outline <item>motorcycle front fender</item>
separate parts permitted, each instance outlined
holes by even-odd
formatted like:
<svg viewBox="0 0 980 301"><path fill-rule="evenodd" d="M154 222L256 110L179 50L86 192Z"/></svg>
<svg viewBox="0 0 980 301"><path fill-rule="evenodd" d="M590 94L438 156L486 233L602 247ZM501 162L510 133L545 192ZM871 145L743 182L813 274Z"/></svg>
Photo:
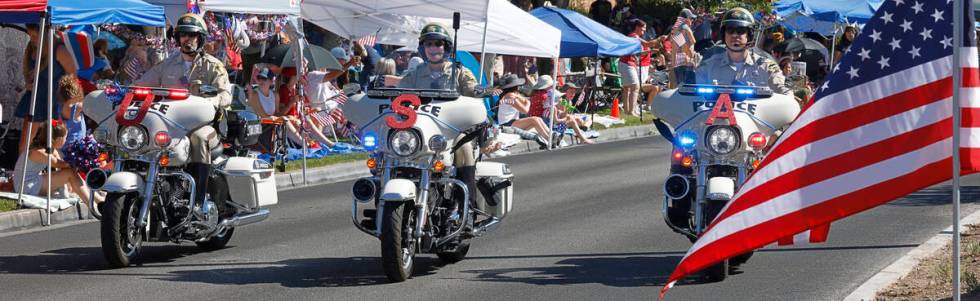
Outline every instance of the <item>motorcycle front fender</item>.
<svg viewBox="0 0 980 301"><path fill-rule="evenodd" d="M735 190L735 183L734 179L727 177L713 177L708 180L707 189L705 198L709 200L724 201L729 201L734 196Z"/></svg>
<svg viewBox="0 0 980 301"><path fill-rule="evenodd" d="M417 188L414 182L406 179L392 179L385 183L382 190L380 200L387 202L414 201L416 198L416 194Z"/></svg>
<svg viewBox="0 0 980 301"><path fill-rule="evenodd" d="M101 189L109 193L121 193L138 192L142 194L145 184L143 180L139 175L135 173L122 171L113 173L110 175Z"/></svg>

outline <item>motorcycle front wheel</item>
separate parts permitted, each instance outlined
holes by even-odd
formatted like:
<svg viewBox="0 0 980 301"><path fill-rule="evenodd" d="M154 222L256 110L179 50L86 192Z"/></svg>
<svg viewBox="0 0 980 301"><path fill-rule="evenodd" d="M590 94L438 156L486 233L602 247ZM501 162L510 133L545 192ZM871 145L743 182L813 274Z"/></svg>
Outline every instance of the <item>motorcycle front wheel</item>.
<svg viewBox="0 0 980 301"><path fill-rule="evenodd" d="M106 198L101 224L101 240L104 257L112 268L128 267L137 255L143 241L143 232L135 226L139 216L138 199L135 195L127 194L109 193Z"/></svg>
<svg viewBox="0 0 980 301"><path fill-rule="evenodd" d="M381 256L383 268L388 279L392 282L402 282L410 278L413 270L416 251L416 240L412 237L413 228L415 224L415 211L412 202L399 202L395 203L385 203L384 206L381 236Z"/></svg>

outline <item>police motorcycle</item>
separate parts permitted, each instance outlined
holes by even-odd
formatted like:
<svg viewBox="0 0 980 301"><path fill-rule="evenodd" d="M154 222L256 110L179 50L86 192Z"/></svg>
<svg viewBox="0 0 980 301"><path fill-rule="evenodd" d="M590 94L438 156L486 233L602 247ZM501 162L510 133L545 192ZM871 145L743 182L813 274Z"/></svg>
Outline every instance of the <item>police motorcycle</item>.
<svg viewBox="0 0 980 301"><path fill-rule="evenodd" d="M171 242L192 241L205 250L221 249L229 242L237 227L262 221L268 217L270 210L263 208L277 203L277 187L271 164L247 155L244 146L256 143L261 129L258 116L248 112L228 113L216 129L225 133L224 140L212 153L213 170L210 176L209 195L202 204L195 203L195 180L182 169L189 161L190 143L187 134L199 127L214 123L216 110L210 102L195 97L185 90L107 85L87 95L84 101L84 115L99 123L94 137L105 148L99 159L111 163L112 169L93 169L87 174L86 183L93 190L107 193L105 203L97 207L89 204L92 215L101 220L101 239L104 256L111 267L124 267L136 260L144 242ZM217 95L217 89L205 85L201 89L205 96Z"/></svg>
<svg viewBox="0 0 980 301"><path fill-rule="evenodd" d="M737 190L765 156L770 144L784 127L788 126L800 112L800 107L792 96L774 93L767 87L719 85L690 85L686 84L676 89L664 91L657 95L652 105L653 113L667 123L673 126L673 130L663 136L673 143L670 172L664 184L663 214L666 224L673 230L688 237L692 242L696 241L732 198ZM727 276L729 265L736 266L748 261L751 252L733 258L706 269L702 275L710 281L721 281Z"/></svg>
<svg viewBox="0 0 980 301"><path fill-rule="evenodd" d="M489 139L486 129L491 127L482 99L462 96L453 88L436 90L388 88L375 88L351 98L342 106L346 116L357 128L363 145L370 155L366 163L372 175L358 180L352 186L352 221L357 229L380 240L382 265L388 280L401 283L411 277L416 257L418 253L435 253L444 263L455 263L464 259L470 247L469 240L496 229L513 207L513 176L507 164L485 161L476 154L476 191L470 191L465 183L456 178L455 152L469 140L482 145ZM474 147L477 154L480 147Z"/></svg>

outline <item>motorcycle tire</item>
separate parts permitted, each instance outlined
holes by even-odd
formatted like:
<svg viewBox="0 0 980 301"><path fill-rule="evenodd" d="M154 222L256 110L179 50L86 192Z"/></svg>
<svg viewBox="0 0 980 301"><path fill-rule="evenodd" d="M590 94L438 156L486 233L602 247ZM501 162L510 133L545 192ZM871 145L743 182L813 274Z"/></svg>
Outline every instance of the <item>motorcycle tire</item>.
<svg viewBox="0 0 980 301"><path fill-rule="evenodd" d="M708 267L703 270L703 275L704 279L708 282L719 282L724 280L727 276L729 268L729 260L724 260L724 261Z"/></svg>
<svg viewBox="0 0 980 301"><path fill-rule="evenodd" d="M470 247L469 243L462 243L453 251L441 252L437 252L438 258L443 262L449 264L456 263L463 260L467 254Z"/></svg>
<svg viewBox="0 0 980 301"><path fill-rule="evenodd" d="M381 236L381 247L382 265L388 280L394 283L402 282L411 277L414 265L414 258L416 254L415 240L411 238L415 219L415 213L413 204L409 202L384 203Z"/></svg>
<svg viewBox="0 0 980 301"><path fill-rule="evenodd" d="M111 268L120 268L128 266L132 263L138 254L143 240L143 229L135 229L135 222L139 215L138 200L134 195L111 193L106 197L101 225L101 242L104 256Z"/></svg>
<svg viewBox="0 0 980 301"><path fill-rule="evenodd" d="M200 248L206 251L211 251L218 250L223 248L227 245L234 233L235 228L230 228L223 230L220 234L216 235L205 241L195 243Z"/></svg>

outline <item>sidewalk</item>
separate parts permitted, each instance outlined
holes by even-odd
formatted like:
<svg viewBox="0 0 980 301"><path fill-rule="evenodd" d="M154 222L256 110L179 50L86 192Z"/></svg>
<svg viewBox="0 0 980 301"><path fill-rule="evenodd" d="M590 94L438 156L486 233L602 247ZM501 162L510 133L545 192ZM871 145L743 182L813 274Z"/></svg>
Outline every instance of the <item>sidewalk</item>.
<svg viewBox="0 0 980 301"><path fill-rule="evenodd" d="M874 275L849 294L842 300L849 301L865 301L874 300L878 291L888 288L891 284L896 282L901 278L909 274L919 263L922 260L930 257L952 241L952 225L940 232L924 243L913 249L897 260ZM965 217L960 220L961 228L965 229L967 225L980 224L980 209Z"/></svg>
<svg viewBox="0 0 980 301"><path fill-rule="evenodd" d="M341 163L307 170L306 175L307 183L303 183L303 171L295 171L276 175L277 186L280 191L289 190L303 187L351 180L370 175L363 161L358 161ZM44 211L40 209L20 209L6 212L0 212L0 234L33 228L41 226L44 218ZM658 135L652 124L647 124L599 131L599 137L592 140L599 143L631 139ZM85 220L96 221L89 216L87 208L82 205L51 213L52 225L74 221ZM541 152L536 143L529 141L523 141L509 148L511 156L519 154ZM576 146L568 146L557 150L568 149Z"/></svg>

